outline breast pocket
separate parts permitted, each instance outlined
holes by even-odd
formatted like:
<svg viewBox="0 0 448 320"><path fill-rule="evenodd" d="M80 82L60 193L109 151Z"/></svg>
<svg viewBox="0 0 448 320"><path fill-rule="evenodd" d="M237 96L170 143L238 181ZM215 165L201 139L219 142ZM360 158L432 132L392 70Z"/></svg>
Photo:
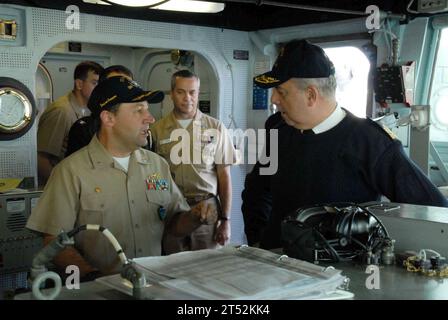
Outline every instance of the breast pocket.
<svg viewBox="0 0 448 320"><path fill-rule="evenodd" d="M115 205L111 201L111 199L116 199L116 196L112 195L99 194L94 194L81 195L80 204L79 224L98 224L103 225L106 219L107 212Z"/></svg>
<svg viewBox="0 0 448 320"><path fill-rule="evenodd" d="M169 191L153 190L146 190L147 202L150 220L150 223L153 224L165 223L168 217L169 195Z"/></svg>

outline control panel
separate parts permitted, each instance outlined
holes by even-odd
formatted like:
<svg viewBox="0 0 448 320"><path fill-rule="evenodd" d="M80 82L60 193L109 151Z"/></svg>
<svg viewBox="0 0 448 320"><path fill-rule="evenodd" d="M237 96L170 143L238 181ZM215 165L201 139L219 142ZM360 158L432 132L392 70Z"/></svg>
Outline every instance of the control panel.
<svg viewBox="0 0 448 320"><path fill-rule="evenodd" d="M28 270L31 265L32 260L37 251L41 249L43 245L43 241L41 236L32 232L25 228L26 223L32 209L37 203L42 191L25 191L27 192L0 194L0 274L14 273Z"/></svg>

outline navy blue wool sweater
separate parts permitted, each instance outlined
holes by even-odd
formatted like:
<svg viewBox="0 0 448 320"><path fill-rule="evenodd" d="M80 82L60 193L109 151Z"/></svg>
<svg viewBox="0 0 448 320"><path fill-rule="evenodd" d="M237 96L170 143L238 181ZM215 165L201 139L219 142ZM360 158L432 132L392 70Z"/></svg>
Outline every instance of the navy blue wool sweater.
<svg viewBox="0 0 448 320"><path fill-rule="evenodd" d="M291 126L284 126L279 130L278 159L278 172L270 177L260 176L260 183L268 184L272 199L272 212L261 239L261 247L270 249L280 247L280 224L282 219L300 207L333 202L353 202L358 203L380 200L382 194L394 202L438 206L447 206L448 202L438 190L424 174L406 155L400 142L392 138L377 124L369 119L357 118L347 111L347 116L335 127L323 133L314 135L304 134Z"/></svg>

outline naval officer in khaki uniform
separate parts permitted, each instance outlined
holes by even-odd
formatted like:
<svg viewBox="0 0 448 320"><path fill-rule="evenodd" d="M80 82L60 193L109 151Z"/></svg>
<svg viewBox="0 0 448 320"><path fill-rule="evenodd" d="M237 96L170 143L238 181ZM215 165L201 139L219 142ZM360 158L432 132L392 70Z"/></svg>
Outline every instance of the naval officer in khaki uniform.
<svg viewBox="0 0 448 320"><path fill-rule="evenodd" d="M135 82L123 77L113 77L102 82L94 90L88 104L95 122L97 133L88 145L63 160L54 170L36 207L28 220L27 227L45 234L46 241L50 241L62 230L68 231L78 226L86 224L98 224L108 228L117 239L128 258L147 256L160 255L162 236L165 227L170 229L171 233L181 236L188 234L204 223L215 224L217 217L216 211L204 202L200 203L191 210L171 177L168 165L165 160L156 154L140 148L147 144L148 127L154 120L148 109L148 102L156 103L163 99L163 92L143 91ZM75 248L67 248L55 259L55 263L62 268L72 263L80 268L81 277L90 273L108 274L120 271L121 266L117 255L111 244L100 232L85 231L78 234L75 239Z"/></svg>
<svg viewBox="0 0 448 320"><path fill-rule="evenodd" d="M38 167L39 185L43 186L47 181L54 166L63 159L66 151L69 131L73 123L79 119L90 114L90 110L87 107L87 103L93 90L98 83L99 77L103 70L102 66L92 61L84 61L77 65L74 72L74 87L72 91L54 101L42 114L39 121L37 135Z"/></svg>
<svg viewBox="0 0 448 320"><path fill-rule="evenodd" d="M175 181L191 206L207 198L208 203L219 206L219 200L221 211L216 225L204 225L195 230L190 236L179 238L167 233L164 238L164 249L167 254L183 251L215 248L228 242L231 234L230 215L231 211L232 189L230 170L230 165L235 162L235 150L225 127L221 122L203 113L197 108L200 83L199 78L193 73L187 70L182 70L172 74L171 85L171 95L174 105L173 111L150 127L153 140L154 150L166 159L170 165L171 172ZM175 158L182 152L181 163ZM179 153L178 149L183 143L184 151ZM177 139L173 136L182 136Z"/></svg>

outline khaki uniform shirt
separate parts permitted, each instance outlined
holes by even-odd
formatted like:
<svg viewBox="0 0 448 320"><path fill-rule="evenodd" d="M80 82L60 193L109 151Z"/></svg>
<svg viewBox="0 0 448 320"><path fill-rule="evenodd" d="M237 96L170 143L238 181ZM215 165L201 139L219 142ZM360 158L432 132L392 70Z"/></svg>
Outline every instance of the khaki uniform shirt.
<svg viewBox="0 0 448 320"><path fill-rule="evenodd" d="M131 154L127 174L104 148L95 135L89 145L65 159L56 166L42 194L27 223L27 228L56 236L61 230L70 231L75 227L86 224L98 224L108 228L118 241L127 257L156 256L161 254L161 240L165 224L175 213L191 210L171 177L169 167L165 160L152 152L140 148ZM109 241L101 232L88 230L79 232L75 239L76 247L87 261L104 273L119 272L121 265L117 255ZM166 210L166 217L162 212Z"/></svg>
<svg viewBox="0 0 448 320"><path fill-rule="evenodd" d="M190 162L188 164L182 163L176 164L170 156L171 150L175 147L174 154L183 154L178 152L182 138L170 138L172 132L176 129L183 129L178 122L172 112L165 117L158 121L150 128L153 138L153 143L155 147L155 151L167 160L170 165L171 172L176 183L186 198L211 194L217 195L218 187L216 164L230 165L235 163L235 151L232 142L224 125L220 121L202 113L199 109L196 114L193 120L185 130L189 136L189 157ZM197 155L196 160L201 163L194 163L194 151ZM206 130L215 128L215 132Z"/></svg>
<svg viewBox="0 0 448 320"><path fill-rule="evenodd" d="M37 136L37 151L47 153L57 157L61 160L63 159L67 148L68 133L72 125L77 119L90 115L90 110L87 108L79 105L72 91L66 95L61 97L56 100L44 111L39 120Z"/></svg>

